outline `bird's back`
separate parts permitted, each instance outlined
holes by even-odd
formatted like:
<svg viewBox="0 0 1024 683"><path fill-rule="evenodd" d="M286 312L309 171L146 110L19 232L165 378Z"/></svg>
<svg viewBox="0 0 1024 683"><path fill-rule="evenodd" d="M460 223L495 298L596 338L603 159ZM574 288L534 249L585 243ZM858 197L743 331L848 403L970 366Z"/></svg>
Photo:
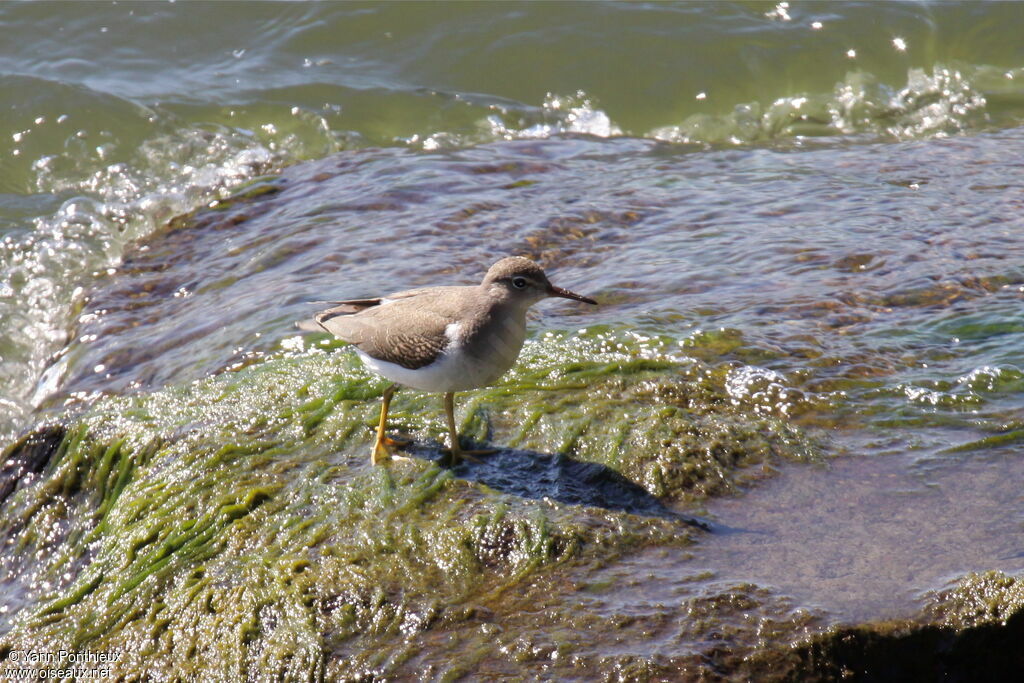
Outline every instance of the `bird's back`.
<svg viewBox="0 0 1024 683"><path fill-rule="evenodd" d="M362 299L337 302L332 308L322 311L314 316L316 329L326 330L342 340L352 343L361 351L372 357L413 369L432 363L453 340L451 333L457 327L472 327L481 307L473 305L480 288L473 286L451 286L409 290L374 299Z"/></svg>

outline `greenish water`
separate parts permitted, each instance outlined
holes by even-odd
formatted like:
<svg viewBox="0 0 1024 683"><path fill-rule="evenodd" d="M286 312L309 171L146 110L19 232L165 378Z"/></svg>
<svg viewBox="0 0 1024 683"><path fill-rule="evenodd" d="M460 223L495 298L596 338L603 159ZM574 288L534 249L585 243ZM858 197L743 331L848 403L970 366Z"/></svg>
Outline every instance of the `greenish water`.
<svg viewBox="0 0 1024 683"><path fill-rule="evenodd" d="M534 312L523 362L498 391L467 394L462 405L469 432L504 449L491 463L443 477L431 468L373 486L400 537L404 500L421 501L438 534L467 497L493 520L496 501L513 507L518 578L554 563L542 579L510 583L510 603L525 608L545 590L566 598L551 608L587 632L633 617L614 650L625 659L699 653L710 631L682 616L703 599L737 606L750 599L786 628L910 615L926 594L973 570L1022 571L1019 441L1024 437L1024 265L1024 3L117 3L2 3L0 22L0 447L45 421L85 419L99 445L62 447L79 459L25 477L4 511L3 533L25 547L72 532L80 534L31 573L15 554L0 557L9 600L0 632L25 626L37 605L89 586L136 523L126 516L96 565L78 544L100 517L83 491L95 486L101 509L123 470L128 499L142 506L167 472L202 483L152 504L163 511L194 497L204 550L230 538L236 519L288 519L309 510L282 502L280 491L304 495L289 473L327 470L345 493L317 488L315 504L359 507L368 416L380 388L338 359L322 368L320 340L299 338L291 324L314 310L307 301L365 296L418 285L475 282L500 255L525 254L541 262L557 283L601 300L600 308L545 303ZM442 618L443 630L415 630L419 645L379 669L367 651L394 646L392 629L345 624L349 638L322 648L387 676L436 661L425 655L450 628L452 658L473 651L483 672L501 659L469 625ZM543 516L555 534L592 548L605 524L628 530L605 568L541 545ZM399 394L400 423L429 458L440 422L430 398ZM203 473L235 439L225 424L254 439L241 463L259 472L259 482ZM660 518L666 511L708 518L721 533L673 547ZM470 572L473 594L493 609L489 542L477 536L445 540L488 561ZM738 613L722 608L738 659L757 638ZM259 450L275 426L302 435L272 462ZM509 631L560 649L537 635L545 626L508 608ZM347 554L351 520L342 516L316 531ZM287 411L307 391L334 396L306 418ZM607 581L621 590L571 598L557 586ZM588 488L586 463L599 463L625 480ZM93 596L116 601L137 574L116 575ZM210 453L181 451L180 437L208 428ZM591 672L617 671L596 648L577 652ZM208 391L211 377L237 373L243 390ZM153 420L115 417L135 395ZM156 433L170 445L152 460L137 461ZM75 503L64 511L43 504L50 486ZM295 426L327 420L337 442ZM312 540L297 533L274 550L288 555ZM290 378L279 392L263 379L278 371ZM27 510L45 510L24 530L16 522ZM414 538L406 543L414 566L425 546ZM396 577L405 565L369 559ZM186 538L163 521L160 539ZM407 615L434 614L415 599ZM656 539L636 553L633 534ZM539 502L548 498L570 511L554 513ZM113 443L137 439L123 457ZM264 542L254 529L246 553Z"/></svg>

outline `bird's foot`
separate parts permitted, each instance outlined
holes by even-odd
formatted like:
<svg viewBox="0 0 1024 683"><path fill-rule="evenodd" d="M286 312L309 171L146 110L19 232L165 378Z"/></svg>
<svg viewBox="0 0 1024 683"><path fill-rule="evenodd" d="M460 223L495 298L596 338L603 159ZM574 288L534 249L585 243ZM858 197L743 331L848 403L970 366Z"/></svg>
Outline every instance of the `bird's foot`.
<svg viewBox="0 0 1024 683"><path fill-rule="evenodd" d="M409 444L409 441L398 440L382 435L376 441L373 449L371 453L371 464L376 465L386 460L411 461L409 457L397 455L393 452L393 448L400 448Z"/></svg>
<svg viewBox="0 0 1024 683"><path fill-rule="evenodd" d="M411 461L412 458L405 456L397 455L393 452L390 439L378 441L375 445L371 453L371 464L376 465L389 460L402 461Z"/></svg>
<svg viewBox="0 0 1024 683"><path fill-rule="evenodd" d="M382 440L378 440L375 444L371 452L371 465L377 465L392 458L392 453L389 447Z"/></svg>

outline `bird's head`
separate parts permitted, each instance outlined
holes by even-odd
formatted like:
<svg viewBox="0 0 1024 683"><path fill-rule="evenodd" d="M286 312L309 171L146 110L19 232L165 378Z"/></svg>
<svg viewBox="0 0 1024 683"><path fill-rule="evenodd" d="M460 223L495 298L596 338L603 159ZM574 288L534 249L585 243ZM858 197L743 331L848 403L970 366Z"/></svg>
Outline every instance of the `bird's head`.
<svg viewBox="0 0 1024 683"><path fill-rule="evenodd" d="M488 271L481 285L492 295L527 307L545 298L556 297L571 299L595 305L597 301L551 284L541 267L531 260L524 257L507 257L496 262Z"/></svg>

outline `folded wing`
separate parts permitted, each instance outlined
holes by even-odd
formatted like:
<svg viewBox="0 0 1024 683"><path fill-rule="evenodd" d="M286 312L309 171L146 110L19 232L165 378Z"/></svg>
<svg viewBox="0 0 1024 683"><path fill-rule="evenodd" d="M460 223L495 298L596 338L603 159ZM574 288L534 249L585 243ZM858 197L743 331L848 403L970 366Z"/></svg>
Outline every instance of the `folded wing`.
<svg viewBox="0 0 1024 683"><path fill-rule="evenodd" d="M420 290L412 290L383 298L351 300L335 302L333 307L317 313L312 320L298 323L298 328L309 331L327 331L337 337L354 345L361 351L374 358L399 365L409 369L416 369L433 363L451 341L446 332L448 325L453 321L447 317L431 310L412 298ZM400 315L395 315L395 309L402 309Z"/></svg>

